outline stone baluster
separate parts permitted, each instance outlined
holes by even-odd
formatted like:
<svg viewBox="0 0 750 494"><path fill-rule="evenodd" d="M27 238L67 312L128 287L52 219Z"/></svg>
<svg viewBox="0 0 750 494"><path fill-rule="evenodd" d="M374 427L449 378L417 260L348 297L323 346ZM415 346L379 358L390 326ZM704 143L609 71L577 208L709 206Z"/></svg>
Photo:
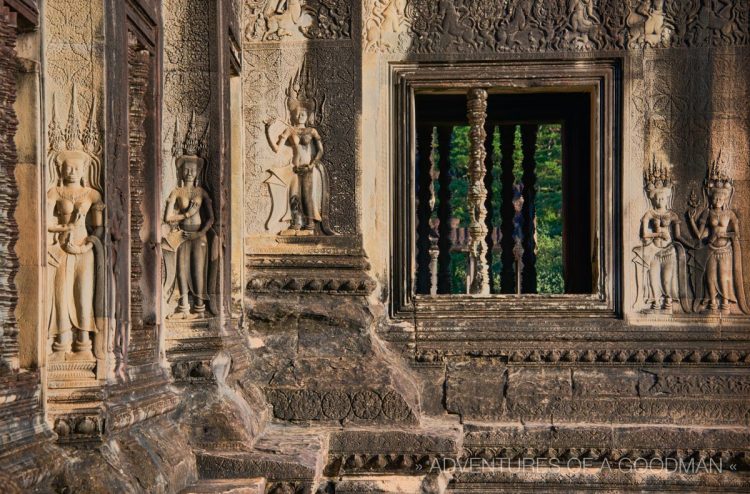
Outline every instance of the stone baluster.
<svg viewBox="0 0 750 494"><path fill-rule="evenodd" d="M439 169L438 216L439 220L438 235L438 246L439 250L438 261L438 285L437 294L452 294L451 251L452 246L451 231L451 224L452 210L450 202L451 198L450 188L451 184L450 165L449 154L450 156L451 139L453 127L442 125L437 128L437 146L439 157Z"/></svg>
<svg viewBox="0 0 750 494"><path fill-rule="evenodd" d="M417 128L417 222L416 229L417 237L416 241L417 251L416 293L421 294L430 293L430 286L431 282L430 267L431 260L430 253L431 244L430 239L431 230L430 219L432 212L432 195L431 191L432 175L432 126L425 125Z"/></svg>
<svg viewBox="0 0 750 494"><path fill-rule="evenodd" d="M523 293L537 293L536 246L536 226L535 203L537 177L536 176L536 163L535 159L538 124L521 125L521 132L523 159L522 163L523 169L522 179L523 183L523 196L524 200L522 214L523 248Z"/></svg>
<svg viewBox="0 0 750 494"><path fill-rule="evenodd" d="M513 171L514 163L513 159L515 126L511 125L500 126L501 162L502 173L501 178L501 250L502 267L501 274L501 293L515 293L514 255L513 253L514 245L513 233L515 212L513 203L514 195L514 175Z"/></svg>
<svg viewBox="0 0 750 494"><path fill-rule="evenodd" d="M468 168L469 187L468 192L468 206L470 213L470 219L469 232L470 236L469 261L469 282L467 286L468 293L486 295L490 293L489 274L489 268L487 262L487 245L486 238L488 229L486 223L487 211L485 202L487 198L487 190L484 182L486 170L485 162L486 156L485 141L487 137L485 126L487 103L487 92L483 89L473 88L467 93L467 115L470 128L470 152Z"/></svg>
<svg viewBox="0 0 750 494"><path fill-rule="evenodd" d="M493 123L487 126L489 138L485 140L486 158L486 171L484 179L484 183L487 195L485 202L485 206L487 213L486 219L487 233L486 237L487 249L486 259L490 274L489 279L490 291L495 292L498 288L494 286L492 269L493 261L493 250L495 242L493 235L495 217L494 219L493 196L493 186L494 152L493 148L494 132L495 127Z"/></svg>

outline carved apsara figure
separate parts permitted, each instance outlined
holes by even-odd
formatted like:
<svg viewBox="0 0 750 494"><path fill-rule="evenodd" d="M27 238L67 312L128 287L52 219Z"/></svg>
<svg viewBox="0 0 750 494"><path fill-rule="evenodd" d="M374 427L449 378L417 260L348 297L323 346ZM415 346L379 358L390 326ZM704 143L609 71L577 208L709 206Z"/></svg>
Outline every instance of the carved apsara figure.
<svg viewBox="0 0 750 494"><path fill-rule="evenodd" d="M287 94L287 107L290 123L281 122L275 118L265 121L267 141L275 153L279 153L284 145L292 152L291 164L267 170L271 175L267 181L274 201L269 223L273 220L281 222L288 222L289 226L280 235L288 236L324 234L335 235L328 223L329 191L327 172L322 161L324 149L320 134L314 126L316 113L322 112L324 100L316 96L313 81L305 62L291 81ZM278 135L273 132L277 124L281 124L284 128ZM279 195L278 189L284 192Z"/></svg>
<svg viewBox="0 0 750 494"><path fill-rule="evenodd" d="M642 244L633 250L636 273L641 295L647 306L647 310L673 312L673 303L678 302L683 312L690 312L690 306L687 293L687 275L685 250L682 242L681 222L679 216L671 207L674 186L669 168L655 159L644 173L644 190L650 203L651 207L642 218L640 232Z"/></svg>
<svg viewBox="0 0 750 494"><path fill-rule="evenodd" d="M727 166L720 155L710 166L704 184L704 194L708 204L702 211L694 207L688 214L688 221L692 232L698 240L698 249L704 255L696 254L703 269L703 282L696 300L696 311L701 310L711 313L720 311L726 313L731 312L731 305L736 304L743 313L750 314L744 291L741 245L739 240L740 230L737 214L731 207L734 191L733 179L728 175Z"/></svg>
<svg viewBox="0 0 750 494"><path fill-rule="evenodd" d="M214 316L217 312L214 301L217 278L218 247L213 230L214 216L212 200L201 184L207 165L205 141L209 130L207 125L202 137L199 141L195 124L195 112L191 117L186 137L180 147L178 123L176 121L173 151L178 183L168 196L163 219L170 229L162 240L165 266L165 285L169 302L178 301L174 314L168 317L176 319L203 318L206 314L206 307Z"/></svg>
<svg viewBox="0 0 750 494"><path fill-rule="evenodd" d="M102 242L104 230L104 204L102 196L100 162L97 156L100 150L97 128L95 124L95 101L85 130L81 130L78 115L77 94L74 86L66 129L62 130L57 120L54 97L52 104L52 117L49 126L49 142L48 165L51 186L47 191L48 270L49 274L48 288L50 293L49 335L52 339L52 361L59 361L68 359L89 360L104 358L106 350L105 281L104 249Z"/></svg>

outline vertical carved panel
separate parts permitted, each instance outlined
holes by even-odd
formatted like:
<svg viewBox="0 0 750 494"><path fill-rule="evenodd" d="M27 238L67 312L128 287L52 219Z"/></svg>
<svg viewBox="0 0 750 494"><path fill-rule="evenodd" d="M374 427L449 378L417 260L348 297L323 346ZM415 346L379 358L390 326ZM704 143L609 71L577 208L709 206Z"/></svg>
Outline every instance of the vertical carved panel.
<svg viewBox="0 0 750 494"><path fill-rule="evenodd" d="M245 46L243 54L245 71L243 79L245 111L245 195L248 199L245 212L246 231L250 233L278 233L289 227L289 220L280 221L274 211L279 210L278 201L282 200L276 192L278 180L272 175L290 163L291 149L283 144L278 155L268 143L264 122L273 120L274 140L282 132L283 122L290 124L287 95L290 85L304 62L316 84L316 92L321 95L314 117L315 127L325 148L322 163L328 175L329 193L329 217L331 230L343 235L354 235L358 230L355 199L356 181L356 107L358 96L356 64L357 60L354 50L338 41L335 46L327 46L320 42L305 49L297 44L269 46L253 43Z"/></svg>
<svg viewBox="0 0 750 494"><path fill-rule="evenodd" d="M468 195L468 207L470 214L469 281L466 286L470 294L490 294L489 269L487 262L487 247L486 238L488 230L486 223L487 210L486 208L487 190L484 183L486 171L485 161L486 155L485 142L487 138L485 127L487 104L487 92L483 89L471 89L468 94L468 120L470 127L470 149L468 171L469 186Z"/></svg>
<svg viewBox="0 0 750 494"><path fill-rule="evenodd" d="M80 98L79 105L85 115L93 105L94 95L99 94L104 80L104 42L103 23L104 19L103 2L83 0L49 0L44 3L45 48L47 81L46 86L48 98L55 91L60 98L63 92L69 95L69 88L74 84L78 86ZM51 112L51 101L47 99L47 114ZM98 121L102 116L101 105L96 116ZM65 100L58 99L58 104L65 105Z"/></svg>
<svg viewBox="0 0 750 494"><path fill-rule="evenodd" d="M152 360L156 356L157 338L153 324L144 324L146 316L144 309L144 276L149 276L153 273L144 273L145 258L143 238L148 238L147 225L144 218L148 213L149 199L145 196L149 191L153 192L157 186L147 183L146 142L147 137L145 123L149 110L148 106L149 100L152 66L152 55L131 36L128 41L128 82L129 96L128 119L130 218L130 291L131 348L133 361Z"/></svg>
<svg viewBox="0 0 750 494"><path fill-rule="evenodd" d="M16 32L14 15L0 2L0 222L3 226L0 230L0 310L0 373L17 359L17 324L14 312L18 298L14 278L18 265L18 260L14 247L19 234L14 215L18 193L14 177L14 171L17 159L14 138L18 122L13 106L16 97L15 76L17 59L15 54Z"/></svg>

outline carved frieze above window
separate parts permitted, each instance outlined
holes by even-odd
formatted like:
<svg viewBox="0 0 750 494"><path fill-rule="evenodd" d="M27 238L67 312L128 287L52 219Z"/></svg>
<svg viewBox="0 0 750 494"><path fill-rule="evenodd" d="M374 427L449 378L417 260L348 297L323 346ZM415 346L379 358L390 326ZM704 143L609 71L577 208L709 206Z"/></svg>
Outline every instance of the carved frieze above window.
<svg viewBox="0 0 750 494"><path fill-rule="evenodd" d="M539 1L534 0L480 1L458 0L369 0L365 3L364 42L367 51L410 51L418 53L459 52L533 52L638 49L646 47L681 47L743 45L750 41L747 24L748 2L743 0L733 2L666 0L561 0Z"/></svg>

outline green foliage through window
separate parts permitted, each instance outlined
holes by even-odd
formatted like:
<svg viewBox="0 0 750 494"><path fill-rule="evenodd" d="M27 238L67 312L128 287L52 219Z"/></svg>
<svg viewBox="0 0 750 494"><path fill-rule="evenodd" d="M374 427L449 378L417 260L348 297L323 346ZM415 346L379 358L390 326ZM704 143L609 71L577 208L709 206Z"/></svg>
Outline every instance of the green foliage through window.
<svg viewBox="0 0 750 494"><path fill-rule="evenodd" d="M535 156L537 180L536 211L536 244L537 292L545 294L564 293L563 265L562 252L563 247L562 236L563 225L562 210L562 130L560 124L541 124L538 130ZM469 143L469 126L456 126L453 130L449 157L451 178L450 186L452 215L461 229L469 226L469 213L467 207ZM495 224L499 229L501 214L501 153L499 132L497 127L492 135L493 169L491 213ZM451 254L452 293L466 293L466 272L468 261L466 252L454 250ZM522 174L521 128L516 126L513 157L515 181L520 181ZM493 286L499 288L500 284L501 260L496 251L491 268L493 279ZM435 182L436 193L439 197L439 184ZM435 150L435 163L439 159Z"/></svg>

